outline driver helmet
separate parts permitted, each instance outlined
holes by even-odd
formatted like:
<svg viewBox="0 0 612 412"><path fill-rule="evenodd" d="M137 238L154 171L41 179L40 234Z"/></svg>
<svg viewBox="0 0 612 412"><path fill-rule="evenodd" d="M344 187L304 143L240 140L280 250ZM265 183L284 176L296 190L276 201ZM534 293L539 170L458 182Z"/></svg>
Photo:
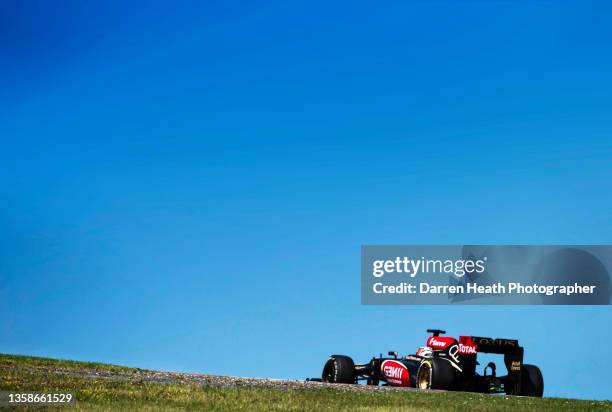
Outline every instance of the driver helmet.
<svg viewBox="0 0 612 412"><path fill-rule="evenodd" d="M429 358L433 357L433 352L431 348L426 346L422 347L420 347L417 349L416 356L419 356L425 358Z"/></svg>

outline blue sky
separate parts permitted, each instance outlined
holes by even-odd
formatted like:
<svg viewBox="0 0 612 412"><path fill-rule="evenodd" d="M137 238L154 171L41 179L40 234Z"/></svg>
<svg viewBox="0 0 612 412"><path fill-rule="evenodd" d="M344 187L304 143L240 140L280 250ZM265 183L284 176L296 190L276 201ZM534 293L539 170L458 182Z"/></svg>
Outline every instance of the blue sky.
<svg viewBox="0 0 612 412"><path fill-rule="evenodd" d="M526 361L541 365L548 396L612 399L608 379L612 362L601 343L612 340L610 307L377 307L360 305L359 256L361 244L609 244L612 203L612 76L610 6L602 2L400 2L354 3L304 2L137 4L108 3L92 6L76 1L52 5L46 2L8 2L0 14L0 287L0 351L116 363L151 368L246 376L301 378L319 375L323 361L331 353L348 353L358 361L391 349L407 354L424 342L426 327L444 327L449 333L519 338L526 348Z"/></svg>

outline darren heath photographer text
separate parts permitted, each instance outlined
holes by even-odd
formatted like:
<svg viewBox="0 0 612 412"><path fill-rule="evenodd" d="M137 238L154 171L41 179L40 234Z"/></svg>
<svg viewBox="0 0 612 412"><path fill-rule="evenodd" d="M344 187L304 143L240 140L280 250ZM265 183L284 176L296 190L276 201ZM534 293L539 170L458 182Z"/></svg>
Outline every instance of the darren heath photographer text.
<svg viewBox="0 0 612 412"><path fill-rule="evenodd" d="M518 282L510 282L505 285L501 283L482 285L475 283L467 283L464 285L431 285L425 282L421 282L417 285L410 283L403 282L397 285L385 285L381 283L375 283L373 286L373 292L377 294L449 294L453 295L462 294L480 294L487 295L510 294L543 294L550 296L557 294L569 295L578 294L593 294L596 286L589 285L583 286L576 283L573 285L540 285L536 284L524 285Z"/></svg>

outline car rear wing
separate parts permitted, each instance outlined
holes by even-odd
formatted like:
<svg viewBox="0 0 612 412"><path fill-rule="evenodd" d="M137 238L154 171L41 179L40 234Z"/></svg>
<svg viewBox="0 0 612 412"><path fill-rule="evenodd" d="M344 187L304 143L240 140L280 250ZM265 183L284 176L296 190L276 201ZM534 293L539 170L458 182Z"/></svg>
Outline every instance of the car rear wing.
<svg viewBox="0 0 612 412"><path fill-rule="evenodd" d="M518 340L497 338L496 339L485 337L481 337L471 336L472 340L477 346L477 352L500 354L510 354L518 352L522 352L522 348L519 344Z"/></svg>
<svg viewBox="0 0 612 412"><path fill-rule="evenodd" d="M506 384L512 387L511 393L520 393L522 373L524 348L519 345L518 340L497 338L480 337L472 336L472 340L477 346L477 352L500 354L504 355L504 363L508 372L508 378Z"/></svg>

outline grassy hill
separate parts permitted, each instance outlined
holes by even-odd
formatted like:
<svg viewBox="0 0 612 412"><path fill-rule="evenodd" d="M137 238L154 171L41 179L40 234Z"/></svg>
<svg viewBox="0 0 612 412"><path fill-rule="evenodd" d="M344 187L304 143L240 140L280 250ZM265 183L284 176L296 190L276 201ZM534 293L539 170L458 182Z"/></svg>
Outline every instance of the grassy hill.
<svg viewBox="0 0 612 412"><path fill-rule="evenodd" d="M72 392L76 397L76 403L69 410L152 410L271 411L300 411L304 410L339 411L425 411L433 410L512 411L606 410L612 412L612 402L588 401L553 398L538 399L485 395L466 393L428 393L413 391L355 391L337 390L325 385L315 385L298 389L266 387L224 387L204 386L189 379L190 375L168 374L168 379L151 380L148 371L111 365L9 355L0 355L0 390L20 392ZM167 376L162 373L154 376Z"/></svg>

